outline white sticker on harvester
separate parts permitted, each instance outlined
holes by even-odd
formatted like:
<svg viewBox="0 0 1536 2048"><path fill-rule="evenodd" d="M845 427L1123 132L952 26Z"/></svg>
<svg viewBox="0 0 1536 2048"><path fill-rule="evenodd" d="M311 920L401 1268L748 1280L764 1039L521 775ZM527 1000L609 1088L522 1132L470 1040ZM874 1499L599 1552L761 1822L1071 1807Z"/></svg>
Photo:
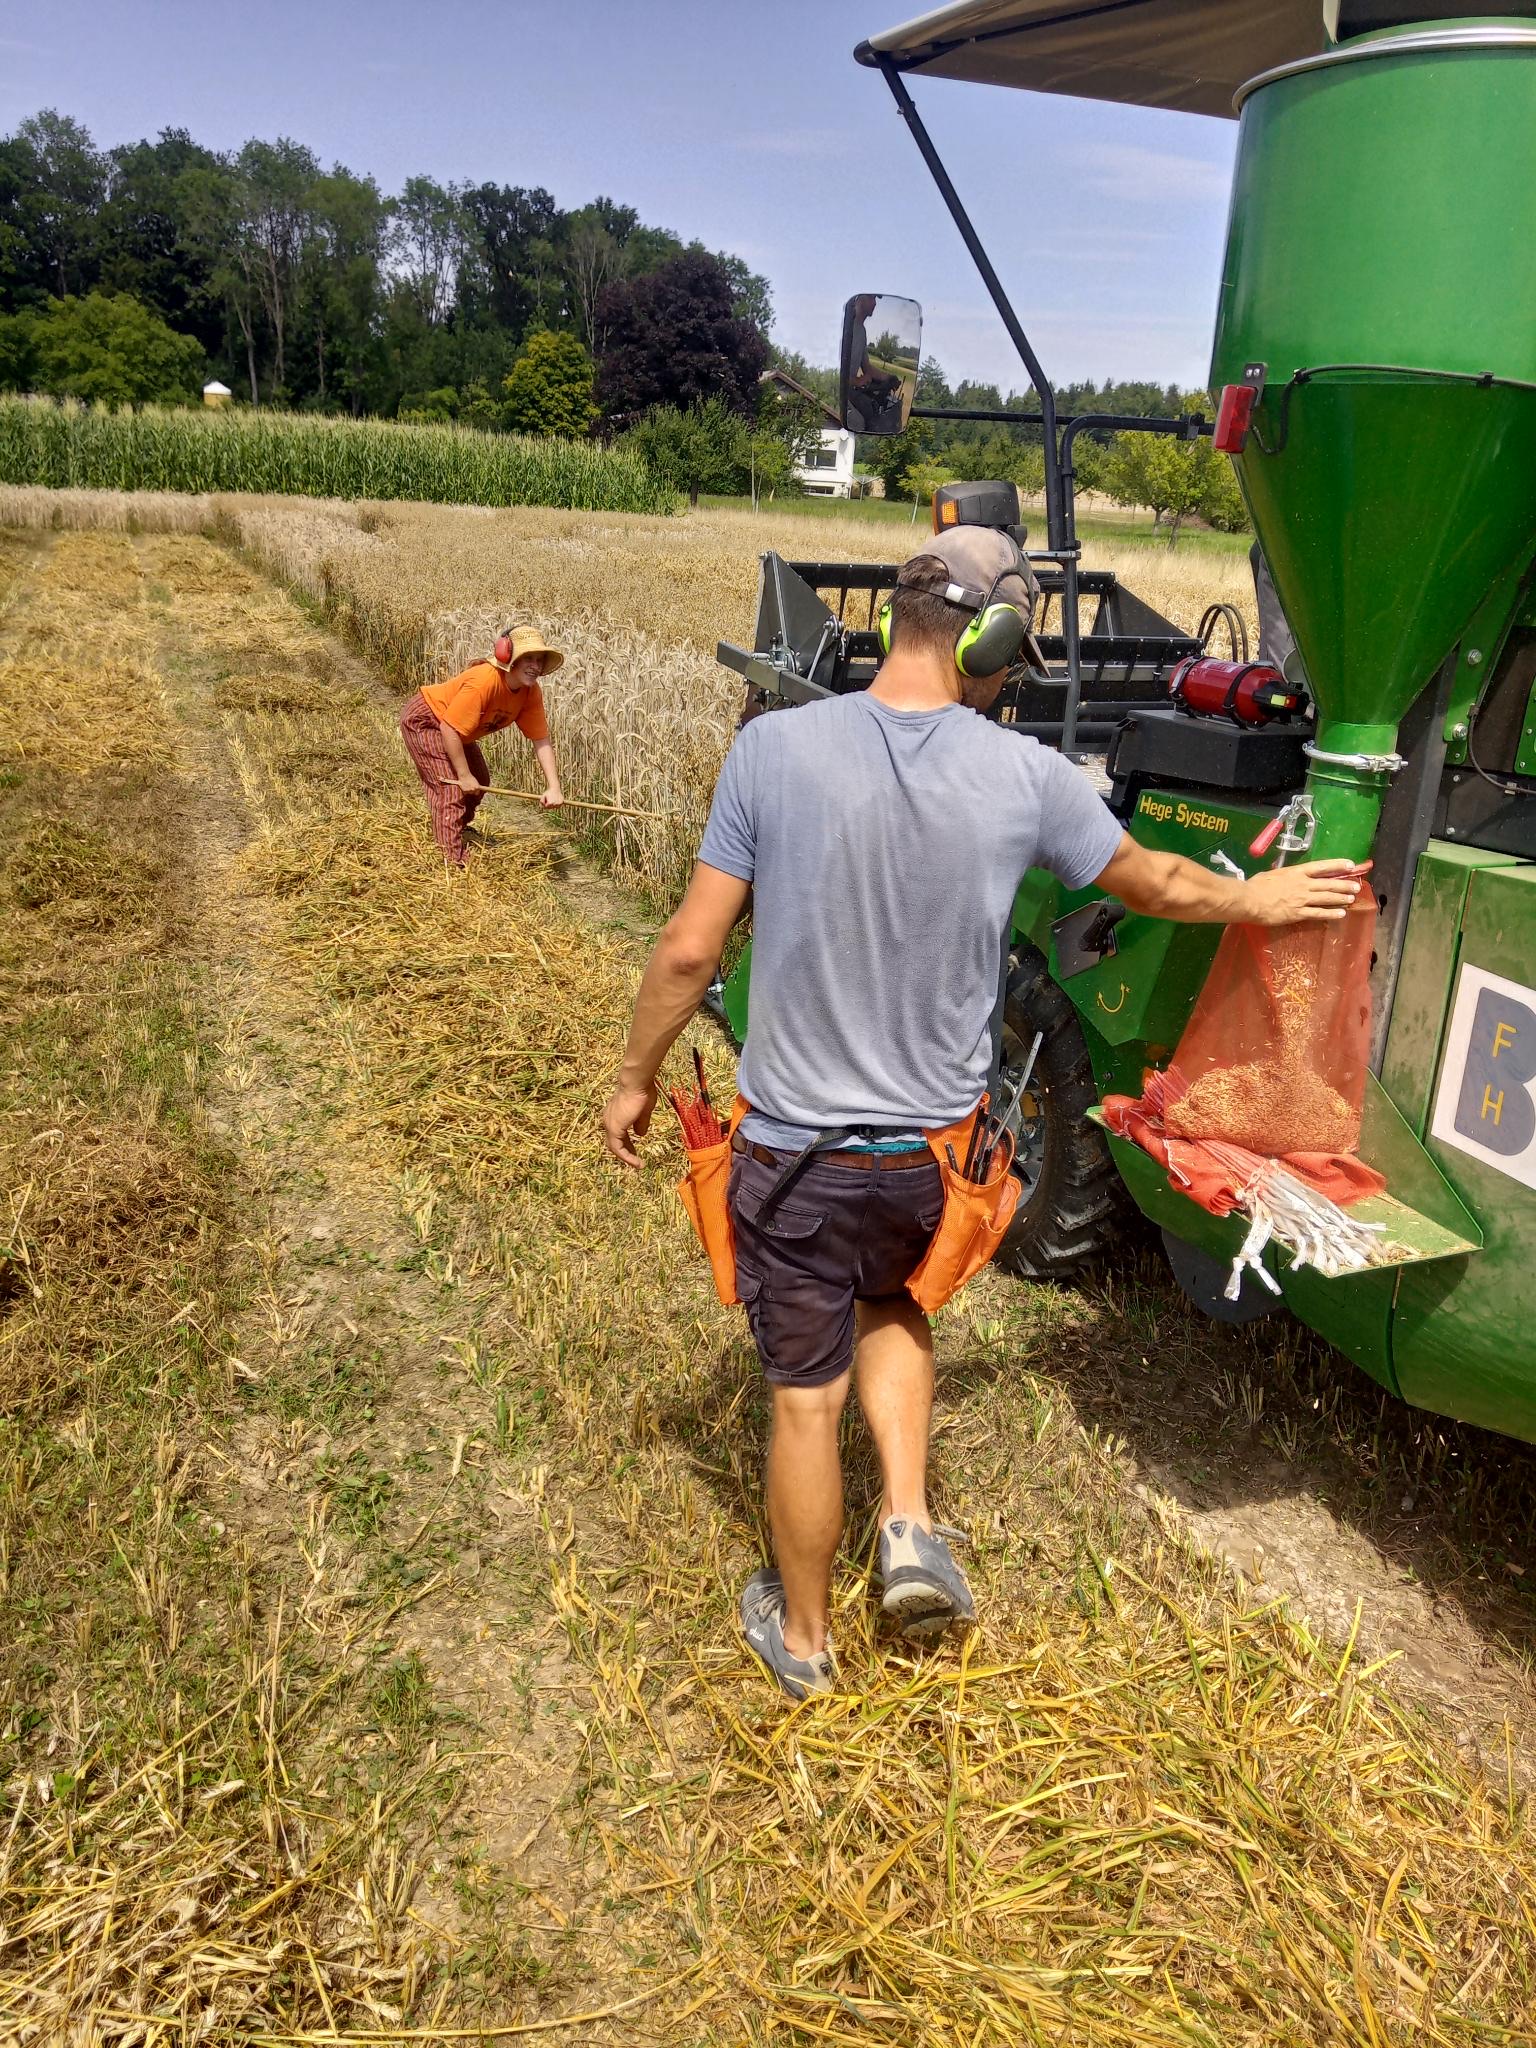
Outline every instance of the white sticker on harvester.
<svg viewBox="0 0 1536 2048"><path fill-rule="evenodd" d="M1468 964L1461 969L1430 1132L1446 1144L1483 1161L1528 1186L1536 1189L1536 991Z"/></svg>

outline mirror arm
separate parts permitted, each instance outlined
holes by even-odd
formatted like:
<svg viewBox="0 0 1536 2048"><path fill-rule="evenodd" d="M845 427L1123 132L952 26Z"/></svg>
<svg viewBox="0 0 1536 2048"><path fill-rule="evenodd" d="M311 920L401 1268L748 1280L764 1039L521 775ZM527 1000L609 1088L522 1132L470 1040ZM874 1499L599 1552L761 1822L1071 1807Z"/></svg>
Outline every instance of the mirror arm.
<svg viewBox="0 0 1536 2048"><path fill-rule="evenodd" d="M1040 401L1046 460L1045 491L1048 535L1052 549L1066 546L1063 493L1057 440L1054 392L947 172L919 116L898 69L886 53L875 52L877 64L963 240L1029 376Z"/></svg>
<svg viewBox="0 0 1536 2048"><path fill-rule="evenodd" d="M930 407L913 404L910 416L915 417L979 423L1037 427L1045 424L1045 416L1041 413L1023 413L1000 409L975 409L959 407Z"/></svg>

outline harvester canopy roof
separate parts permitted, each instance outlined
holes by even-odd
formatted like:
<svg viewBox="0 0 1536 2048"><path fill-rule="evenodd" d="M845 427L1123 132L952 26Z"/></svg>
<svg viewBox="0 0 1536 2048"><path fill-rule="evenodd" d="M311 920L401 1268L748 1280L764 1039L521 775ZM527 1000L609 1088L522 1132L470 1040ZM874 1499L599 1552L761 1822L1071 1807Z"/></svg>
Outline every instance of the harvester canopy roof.
<svg viewBox="0 0 1536 2048"><path fill-rule="evenodd" d="M890 57L902 71L1231 118L1233 96L1243 83L1272 68L1325 50L1322 0L1076 0L957 0L871 38L858 54Z"/></svg>

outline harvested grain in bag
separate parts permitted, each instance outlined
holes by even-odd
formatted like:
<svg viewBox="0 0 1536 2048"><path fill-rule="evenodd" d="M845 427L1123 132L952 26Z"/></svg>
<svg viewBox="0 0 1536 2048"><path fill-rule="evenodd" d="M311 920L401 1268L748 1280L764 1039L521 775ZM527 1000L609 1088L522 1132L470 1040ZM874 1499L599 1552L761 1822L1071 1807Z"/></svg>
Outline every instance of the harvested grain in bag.
<svg viewBox="0 0 1536 2048"><path fill-rule="evenodd" d="M1355 907L1337 922L1281 927L1231 926L1223 935L1205 984L1164 1079L1164 1124L1170 1137L1227 1141L1264 1156L1353 1152L1359 1141L1370 1038L1370 974L1376 910L1374 896L1364 888Z"/></svg>

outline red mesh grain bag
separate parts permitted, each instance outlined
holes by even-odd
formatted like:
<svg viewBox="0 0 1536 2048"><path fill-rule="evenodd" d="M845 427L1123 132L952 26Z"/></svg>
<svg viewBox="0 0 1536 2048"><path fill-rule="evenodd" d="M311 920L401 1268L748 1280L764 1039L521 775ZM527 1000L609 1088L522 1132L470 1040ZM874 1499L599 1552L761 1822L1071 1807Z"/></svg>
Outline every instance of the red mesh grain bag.
<svg viewBox="0 0 1536 2048"><path fill-rule="evenodd" d="M1371 1010L1369 984L1376 915L1375 897L1367 887L1343 920L1274 928L1237 924L1225 930L1200 996L1162 1082L1163 1121L1169 1136L1224 1141L1267 1156L1352 1153L1359 1140L1369 1053Z"/></svg>

